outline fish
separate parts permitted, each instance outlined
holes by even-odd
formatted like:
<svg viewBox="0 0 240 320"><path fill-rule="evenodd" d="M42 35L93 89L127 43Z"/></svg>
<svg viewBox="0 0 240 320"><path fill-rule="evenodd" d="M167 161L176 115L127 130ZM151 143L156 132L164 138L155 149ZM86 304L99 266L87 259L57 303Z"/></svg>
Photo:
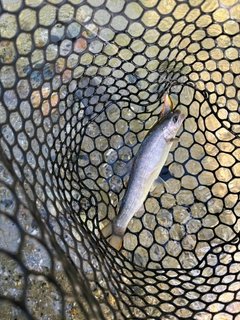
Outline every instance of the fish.
<svg viewBox="0 0 240 320"><path fill-rule="evenodd" d="M185 117L178 109L174 111L171 111L164 115L150 130L141 145L135 157L127 188L120 207L119 214L101 230L102 235L106 238L110 245L117 250L121 249L125 232L129 223L132 218L139 210L142 206L149 192L153 190L160 183L159 179L159 175L166 161L171 148L174 141L179 141L176 135Z"/></svg>

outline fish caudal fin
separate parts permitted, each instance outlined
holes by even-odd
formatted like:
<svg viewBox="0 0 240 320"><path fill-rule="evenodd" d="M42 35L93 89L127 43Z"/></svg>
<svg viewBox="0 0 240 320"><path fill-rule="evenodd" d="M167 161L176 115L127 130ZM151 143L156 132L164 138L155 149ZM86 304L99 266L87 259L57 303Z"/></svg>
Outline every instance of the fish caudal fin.
<svg viewBox="0 0 240 320"><path fill-rule="evenodd" d="M116 250L120 250L122 246L124 234L124 232L123 232L117 228L115 228L113 223L111 222L109 222L101 231L104 237L107 238L107 239L111 246L115 248Z"/></svg>
<svg viewBox="0 0 240 320"><path fill-rule="evenodd" d="M111 235L113 231L113 227L112 222L108 222L108 223L101 231L104 237L107 238Z"/></svg>

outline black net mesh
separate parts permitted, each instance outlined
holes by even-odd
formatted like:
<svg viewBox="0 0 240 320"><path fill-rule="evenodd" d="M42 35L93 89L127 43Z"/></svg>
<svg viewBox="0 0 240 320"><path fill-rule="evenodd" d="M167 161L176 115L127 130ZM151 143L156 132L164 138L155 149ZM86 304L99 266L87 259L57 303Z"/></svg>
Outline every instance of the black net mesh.
<svg viewBox="0 0 240 320"><path fill-rule="evenodd" d="M113 0L0 0L0 140L1 144L0 173L0 319L203 319L225 320L240 319L240 255L239 251L240 131L239 101L240 97L240 0L143 0L139 1ZM117 215L128 181L130 163L147 133L161 114L163 97L167 89L177 109L185 114L186 118L179 132L180 142L174 143L161 174L166 182L150 192L142 208L130 222L120 251L114 250L101 235L100 230Z"/></svg>

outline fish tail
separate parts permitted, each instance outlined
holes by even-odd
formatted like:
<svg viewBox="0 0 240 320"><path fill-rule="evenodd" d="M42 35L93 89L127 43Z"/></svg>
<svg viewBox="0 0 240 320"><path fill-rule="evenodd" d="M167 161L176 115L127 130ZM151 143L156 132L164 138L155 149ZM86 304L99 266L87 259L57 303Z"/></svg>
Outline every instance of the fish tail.
<svg viewBox="0 0 240 320"><path fill-rule="evenodd" d="M168 112L173 110L173 103L171 98L168 94L167 92L165 95L164 93L164 105Z"/></svg>
<svg viewBox="0 0 240 320"><path fill-rule="evenodd" d="M164 96L164 102L163 106L159 119L161 119L167 114L173 110L173 103L169 95L167 94L169 93L165 93Z"/></svg>
<svg viewBox="0 0 240 320"><path fill-rule="evenodd" d="M107 238L107 239L111 246L115 248L116 250L120 250L122 246L125 230L116 226L115 226L114 222L109 222L101 231L104 237Z"/></svg>

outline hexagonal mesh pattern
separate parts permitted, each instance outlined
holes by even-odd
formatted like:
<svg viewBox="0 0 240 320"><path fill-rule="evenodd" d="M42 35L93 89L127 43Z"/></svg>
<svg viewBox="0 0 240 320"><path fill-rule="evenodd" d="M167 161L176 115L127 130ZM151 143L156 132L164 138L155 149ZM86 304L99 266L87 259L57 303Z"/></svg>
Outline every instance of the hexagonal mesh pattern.
<svg viewBox="0 0 240 320"><path fill-rule="evenodd" d="M0 296L2 307L0 313L2 319L164 319L239 319L240 307L239 199L240 185L240 118L239 114L240 84L239 37L240 5L238 0L141 0L137 1L113 0L24 0L2 0L0 6L0 122L1 126L0 193ZM157 121L162 111L163 94L168 90L174 105L187 116L179 132L180 142L174 143L161 174L166 182L150 192L142 208L129 223L120 252L112 248L99 231L117 215L128 182L130 165L147 133Z"/></svg>

